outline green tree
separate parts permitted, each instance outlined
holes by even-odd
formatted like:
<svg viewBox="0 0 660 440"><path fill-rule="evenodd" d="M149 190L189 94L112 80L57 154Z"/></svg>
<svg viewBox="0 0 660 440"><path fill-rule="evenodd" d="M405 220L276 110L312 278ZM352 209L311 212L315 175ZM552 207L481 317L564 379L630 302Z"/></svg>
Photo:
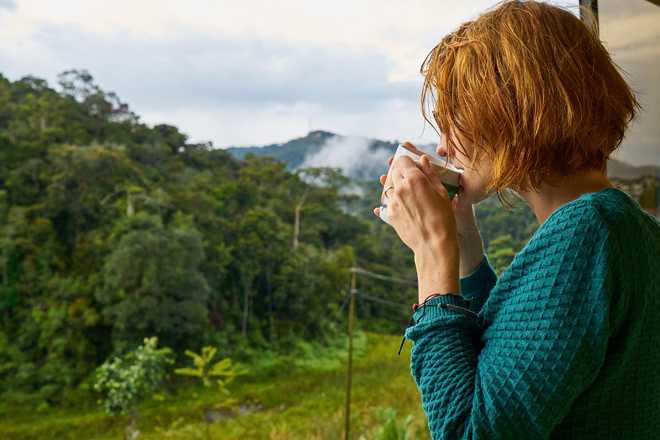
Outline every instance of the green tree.
<svg viewBox="0 0 660 440"><path fill-rule="evenodd" d="M507 268L515 256L514 245L515 245L511 234L504 234L497 237L489 243L488 250L489 260L492 261L493 266L498 276Z"/></svg>
<svg viewBox="0 0 660 440"><path fill-rule="evenodd" d="M163 225L159 218L145 213L137 213L120 224L112 238L114 251L108 256L102 272L103 284L96 297L103 306L103 314L107 322L112 328L115 346L120 348L146 335L157 335L169 347L182 347L191 342L193 337L203 331L207 322L207 310L208 286L198 266L204 258L201 235L190 225L173 225L169 228Z"/></svg>
<svg viewBox="0 0 660 440"><path fill-rule="evenodd" d="M264 286L265 299L259 295L256 299L260 310L264 310L268 319L270 329L273 330L273 311L274 303L272 281L275 265L287 253L289 232L273 212L261 207L255 207L243 215L238 227L238 240L234 248L237 267L243 292L243 312L241 322L241 330L243 337L247 336L250 308L255 305L253 292L255 280L260 276ZM270 331L271 340L274 335Z"/></svg>

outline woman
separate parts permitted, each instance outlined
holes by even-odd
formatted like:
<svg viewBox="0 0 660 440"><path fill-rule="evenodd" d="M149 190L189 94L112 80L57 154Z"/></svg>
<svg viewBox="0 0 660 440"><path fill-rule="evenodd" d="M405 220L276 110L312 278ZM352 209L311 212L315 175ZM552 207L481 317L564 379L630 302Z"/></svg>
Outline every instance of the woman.
<svg viewBox="0 0 660 440"><path fill-rule="evenodd" d="M425 80L422 96L422 113L428 92L434 97L433 116L443 135L437 153L448 156L463 172L459 194L450 201L446 188L433 179L426 154L418 166L406 156L389 161L392 185L384 189L389 197L388 220L402 241L413 250L418 277L419 303L404 336L413 342L411 366L433 439L652 439L660 437L660 223L607 179L606 160L620 144L627 126L641 107L594 32L571 13L545 3L507 1L447 35L430 53L421 67ZM533 209L540 226L498 279L485 254L472 206L495 192L501 201L503 189L515 191Z"/></svg>

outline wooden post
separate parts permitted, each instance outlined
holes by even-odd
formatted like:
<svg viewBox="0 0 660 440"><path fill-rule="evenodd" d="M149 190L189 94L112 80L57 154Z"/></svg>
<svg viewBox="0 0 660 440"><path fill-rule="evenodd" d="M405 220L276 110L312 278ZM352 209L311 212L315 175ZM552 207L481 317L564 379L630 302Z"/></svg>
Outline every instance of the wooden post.
<svg viewBox="0 0 660 440"><path fill-rule="evenodd" d="M353 338L353 334L355 307L355 296L357 292L356 287L356 271L352 266L351 271L352 274L351 279L351 284L348 317L348 350L347 373L347 384L345 410L345 434L344 439L349 440L350 434L350 409L351 397L352 375L352 360Z"/></svg>

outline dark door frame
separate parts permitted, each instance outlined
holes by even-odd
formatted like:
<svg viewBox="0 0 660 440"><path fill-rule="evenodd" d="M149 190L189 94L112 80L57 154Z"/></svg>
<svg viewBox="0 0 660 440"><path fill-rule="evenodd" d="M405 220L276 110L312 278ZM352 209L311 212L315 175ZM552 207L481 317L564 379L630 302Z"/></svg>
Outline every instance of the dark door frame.
<svg viewBox="0 0 660 440"><path fill-rule="evenodd" d="M599 24L598 11L598 0L579 0L580 7L585 7L591 9L596 19L596 23L597 29ZM660 6L660 0L645 0L654 5ZM587 18L582 14L582 10L580 10L580 17L584 22Z"/></svg>
<svg viewBox="0 0 660 440"><path fill-rule="evenodd" d="M596 23L595 23L597 31L599 29L598 8L598 0L579 0L580 12L580 19L588 25L590 23L586 23L589 17L584 15L582 8L586 8L591 9L595 18Z"/></svg>

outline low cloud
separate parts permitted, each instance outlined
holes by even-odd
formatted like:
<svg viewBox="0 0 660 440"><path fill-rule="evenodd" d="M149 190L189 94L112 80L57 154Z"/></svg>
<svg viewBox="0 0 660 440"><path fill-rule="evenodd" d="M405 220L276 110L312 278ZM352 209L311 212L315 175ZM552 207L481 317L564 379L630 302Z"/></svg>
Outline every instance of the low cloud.
<svg viewBox="0 0 660 440"><path fill-rule="evenodd" d="M387 173L387 158L394 153L386 148L374 148L374 139L358 136L336 136L328 139L319 151L306 157L304 161L297 169L312 167L329 167L341 169L344 175L349 176L353 180L349 186L341 189L343 194L355 194L359 196L365 196L364 188L357 181L377 178L376 176ZM434 155L434 148L432 144L414 143L418 148Z"/></svg>
<svg viewBox="0 0 660 440"><path fill-rule="evenodd" d="M386 172L387 168L387 158L392 153L382 148L374 149L371 146L373 141L365 137L351 136L336 136L328 140L319 151L314 154L307 157L303 163L297 168L318 167L327 167L340 168L345 175L357 178L367 178L376 174Z"/></svg>

